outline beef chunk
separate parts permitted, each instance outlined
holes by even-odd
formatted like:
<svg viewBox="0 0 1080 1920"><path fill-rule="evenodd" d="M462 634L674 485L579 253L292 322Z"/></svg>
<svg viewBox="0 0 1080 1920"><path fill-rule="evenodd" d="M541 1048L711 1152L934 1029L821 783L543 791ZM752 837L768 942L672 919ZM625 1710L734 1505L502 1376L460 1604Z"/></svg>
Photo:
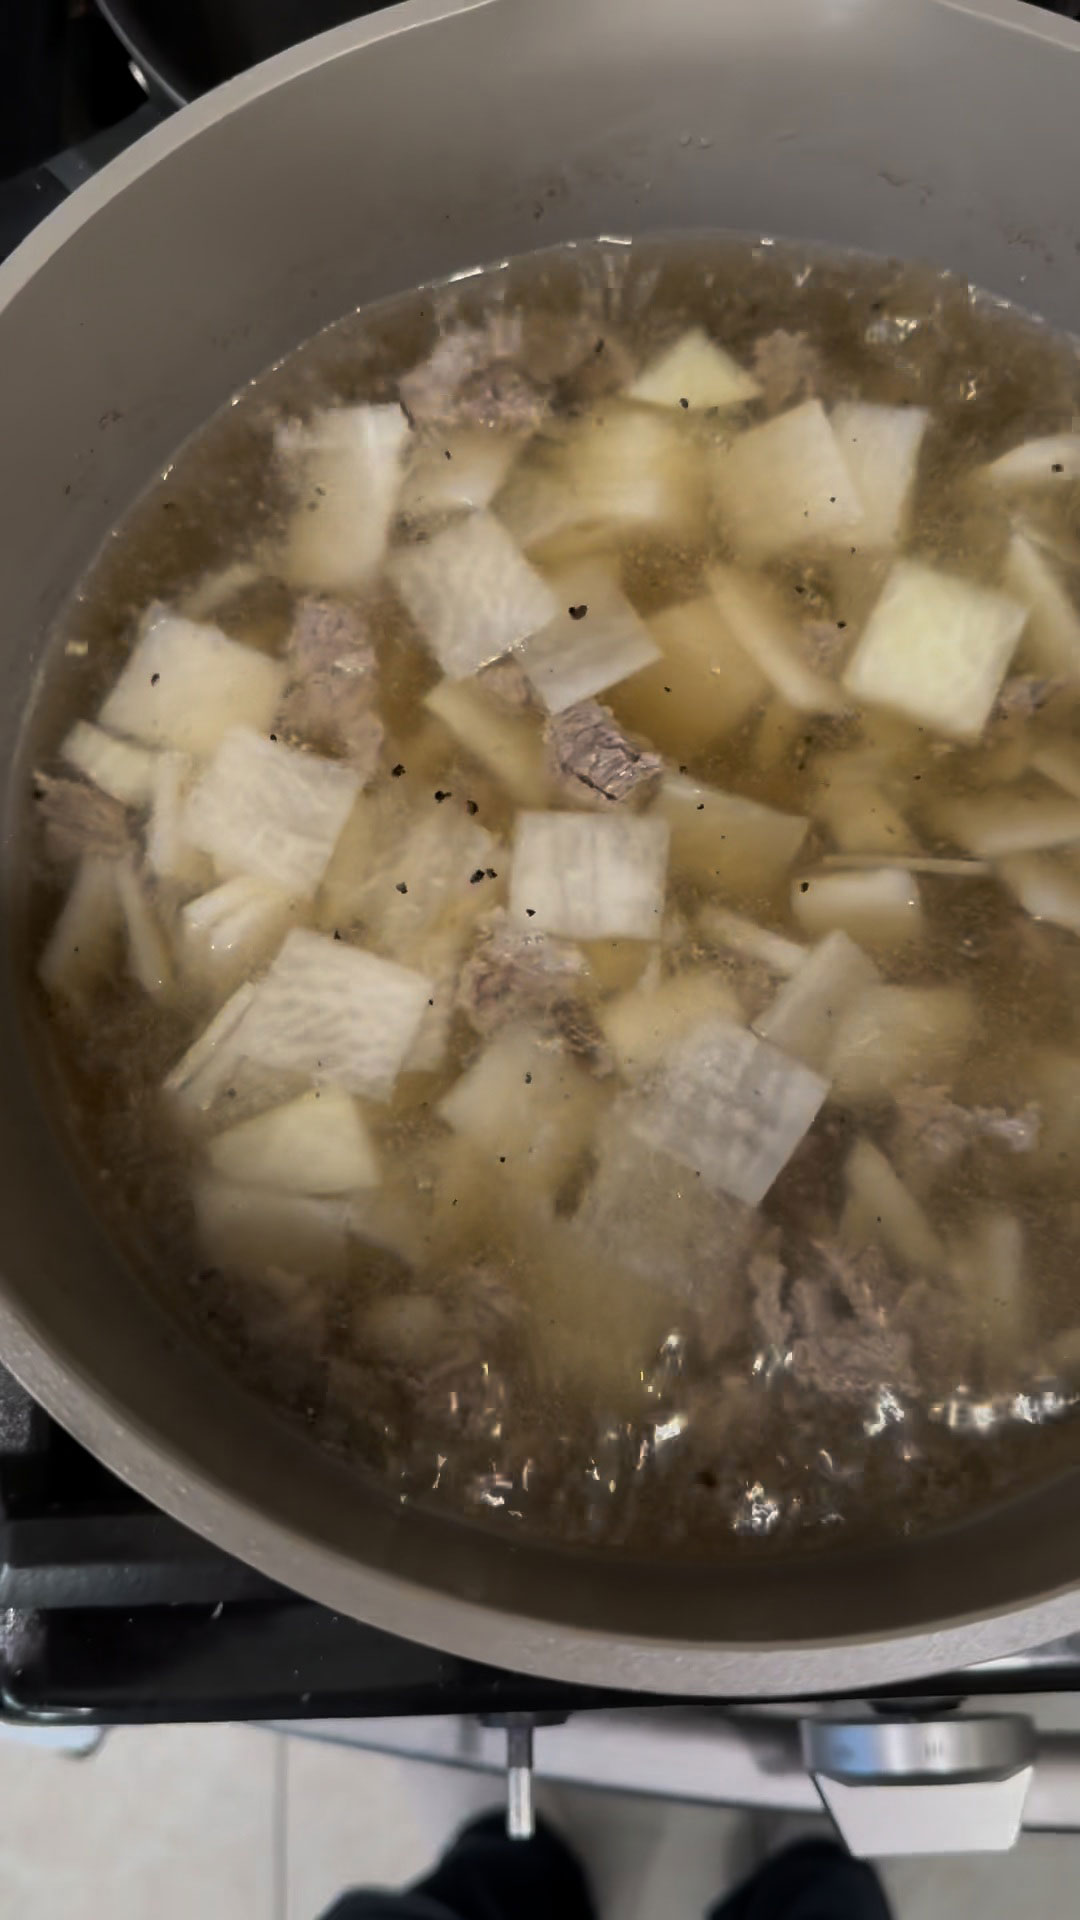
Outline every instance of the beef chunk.
<svg viewBox="0 0 1080 1920"><path fill-rule="evenodd" d="M751 358L752 370L761 386L767 410L772 413L814 396L818 390L822 372L820 356L805 334L777 330L756 341Z"/></svg>
<svg viewBox="0 0 1080 1920"><path fill-rule="evenodd" d="M278 721L283 730L294 732L321 750L345 756L366 781L375 772L383 737L383 726L374 707L377 690L376 655L362 613L335 600L308 597L298 602L285 653L290 675Z"/></svg>
<svg viewBox="0 0 1080 1920"><path fill-rule="evenodd" d="M584 972L584 959L576 947L541 934L531 935L510 927L502 914L493 917L492 923L463 968L458 986L458 1003L474 1027L481 1033L490 1034L509 1020L547 1012L571 999L574 981Z"/></svg>
<svg viewBox="0 0 1080 1920"><path fill-rule="evenodd" d="M769 1237L750 1258L748 1273L755 1323L764 1347L789 1354L790 1378L796 1386L842 1402L866 1402L885 1384L902 1397L916 1391L911 1335L893 1324L890 1314L896 1302L897 1287L880 1251L871 1247L854 1256L831 1242L817 1242L799 1256L799 1267L781 1260L778 1240Z"/></svg>
<svg viewBox="0 0 1080 1920"><path fill-rule="evenodd" d="M1005 681L995 703L992 713L992 719L1027 719L1040 710L1058 693L1068 685L1066 679L1026 674L1013 676Z"/></svg>
<svg viewBox="0 0 1080 1920"><path fill-rule="evenodd" d="M482 328L460 327L441 336L428 356L401 379L398 390L403 404L414 419L445 425L467 425L532 431L547 409L546 395L520 364L522 325L519 315L498 313Z"/></svg>
<svg viewBox="0 0 1080 1920"><path fill-rule="evenodd" d="M40 817L44 825L46 849L57 860L69 860L87 854L118 858L130 849L129 816L122 804L96 787L80 780L35 773L33 790Z"/></svg>
<svg viewBox="0 0 1080 1920"><path fill-rule="evenodd" d="M1031 1152L1038 1144L1041 1128L1041 1112L1034 1102L1012 1112L1002 1107L965 1107L952 1100L945 1086L925 1087L913 1084L898 1093L897 1154L901 1162L931 1171L945 1169L980 1138L995 1141L1011 1152Z"/></svg>
<svg viewBox="0 0 1080 1920"><path fill-rule="evenodd" d="M659 781L664 767L660 755L635 745L620 727L608 709L592 701L580 703L561 712L550 721L546 735L555 776L609 803L618 803L645 792Z"/></svg>

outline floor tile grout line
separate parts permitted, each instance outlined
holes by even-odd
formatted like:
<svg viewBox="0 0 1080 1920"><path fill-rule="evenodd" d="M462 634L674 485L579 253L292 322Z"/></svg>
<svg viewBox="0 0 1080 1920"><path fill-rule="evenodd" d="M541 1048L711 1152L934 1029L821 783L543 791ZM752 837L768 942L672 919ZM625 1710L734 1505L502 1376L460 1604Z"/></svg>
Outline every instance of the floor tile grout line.
<svg viewBox="0 0 1080 1920"><path fill-rule="evenodd" d="M277 1733L275 1737L272 1792L272 1920L289 1920L288 1860L289 1743L287 1735Z"/></svg>

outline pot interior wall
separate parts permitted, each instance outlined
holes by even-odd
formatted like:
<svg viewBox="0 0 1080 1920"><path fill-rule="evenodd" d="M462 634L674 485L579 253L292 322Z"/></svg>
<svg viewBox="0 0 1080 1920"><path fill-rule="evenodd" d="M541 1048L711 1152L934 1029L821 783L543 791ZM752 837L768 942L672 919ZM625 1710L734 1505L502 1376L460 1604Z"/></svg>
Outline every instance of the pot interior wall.
<svg viewBox="0 0 1080 1920"><path fill-rule="evenodd" d="M998 0L999 23L928 0L667 0L495 0L440 18L438 5L409 5L326 37L211 96L120 160L0 269L0 363L6 427L0 445L0 754L10 767L51 617L111 524L177 445L240 383L347 308L473 264L576 236L725 226L934 260L1069 326L1080 312L1080 258L1071 223L1080 159L1080 33L1066 24ZM578 1674L703 1690L713 1670L683 1660L697 1646L801 1643L913 1632L950 1617L1012 1607L1080 1580L1080 1482L1071 1478L951 1537L850 1560L766 1561L720 1577L576 1560L386 1508L258 1409L174 1331L110 1253L53 1139L27 1064L13 992L0 995L0 1184L7 1353L32 1386L98 1450L159 1500L293 1584L416 1637L482 1645L462 1613L432 1613L425 1588L520 1617L513 1642L489 1642L491 1658L567 1671L542 1622L584 1629ZM658 1676L641 1651L651 1640L684 1643ZM792 1685L777 1657L774 1691Z"/></svg>

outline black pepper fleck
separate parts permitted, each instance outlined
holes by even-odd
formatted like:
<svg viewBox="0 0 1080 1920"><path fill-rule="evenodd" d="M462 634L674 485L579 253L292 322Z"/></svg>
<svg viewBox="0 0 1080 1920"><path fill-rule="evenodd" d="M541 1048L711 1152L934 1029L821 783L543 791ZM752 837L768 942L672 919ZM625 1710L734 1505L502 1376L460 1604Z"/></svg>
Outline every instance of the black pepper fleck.
<svg viewBox="0 0 1080 1920"><path fill-rule="evenodd" d="M838 620L836 623L838 630L842 630L846 629L847 624L846 620Z"/></svg>
<svg viewBox="0 0 1080 1920"><path fill-rule="evenodd" d="M151 675L150 682L151 686L156 686L160 680L160 672L156 672Z"/></svg>
<svg viewBox="0 0 1080 1920"><path fill-rule="evenodd" d="M342 936L340 931L335 929L333 935L334 941L342 941Z"/></svg>
<svg viewBox="0 0 1080 1920"><path fill-rule="evenodd" d="M440 804L444 801L452 797L452 792L445 790L436 790L434 794L435 801Z"/></svg>
<svg viewBox="0 0 1080 1920"><path fill-rule="evenodd" d="M1062 463L1052 463L1051 467L1051 471L1056 474L1064 473L1064 467Z"/></svg>
<svg viewBox="0 0 1080 1920"><path fill-rule="evenodd" d="M528 908L525 910L527 917L534 917L536 909Z"/></svg>
<svg viewBox="0 0 1080 1920"><path fill-rule="evenodd" d="M396 883L396 890L403 895L407 894L407 884L404 882Z"/></svg>
<svg viewBox="0 0 1080 1920"><path fill-rule="evenodd" d="M272 732L269 736L270 741L273 743L277 743L277 734Z"/></svg>
<svg viewBox="0 0 1080 1920"><path fill-rule="evenodd" d="M580 605L571 606L568 610L570 617L574 620L579 620L585 617L588 611L587 604L578 604Z"/></svg>
<svg viewBox="0 0 1080 1920"><path fill-rule="evenodd" d="M524 1081L526 1085L530 1085L532 1082L532 1076L531 1072L526 1072L524 1076Z"/></svg>
<svg viewBox="0 0 1080 1920"><path fill-rule="evenodd" d="M688 398L681 397L679 403L682 409L688 409L690 404Z"/></svg>
<svg viewBox="0 0 1080 1920"><path fill-rule="evenodd" d="M398 763L391 770L391 777L398 778L404 775L406 770L404 764Z"/></svg>
<svg viewBox="0 0 1080 1920"><path fill-rule="evenodd" d="M485 876L483 869L476 869L470 877L470 884L475 885L480 883Z"/></svg>
<svg viewBox="0 0 1080 1920"><path fill-rule="evenodd" d="M803 894L810 890L810 881L805 880L800 883L800 890Z"/></svg>
<svg viewBox="0 0 1080 1920"><path fill-rule="evenodd" d="M470 799L465 802L467 814L475 815L479 812L478 804L474 800Z"/></svg>
<svg viewBox="0 0 1080 1920"><path fill-rule="evenodd" d="M497 878L497 871L489 867L485 872L486 877L493 879Z"/></svg>

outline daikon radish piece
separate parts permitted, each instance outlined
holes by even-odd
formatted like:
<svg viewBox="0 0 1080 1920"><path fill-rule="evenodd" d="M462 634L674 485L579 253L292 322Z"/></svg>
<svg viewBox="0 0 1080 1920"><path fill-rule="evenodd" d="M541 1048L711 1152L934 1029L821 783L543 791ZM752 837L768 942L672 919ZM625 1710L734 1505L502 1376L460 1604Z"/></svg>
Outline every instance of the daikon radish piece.
<svg viewBox="0 0 1080 1920"><path fill-rule="evenodd" d="M841 1220L841 1237L854 1251L869 1244L879 1245L903 1266L918 1272L940 1272L946 1264L944 1246L918 1201L905 1186L884 1154L866 1138L860 1138L852 1148L843 1170L848 1196Z"/></svg>
<svg viewBox="0 0 1080 1920"><path fill-rule="evenodd" d="M372 874L400 840L410 811L410 784L403 778L385 782L371 792L360 792L340 834L316 897L316 923L329 933L341 933L359 918L359 902Z"/></svg>
<svg viewBox="0 0 1080 1920"><path fill-rule="evenodd" d="M552 1189L587 1142L604 1097L596 1081L567 1054L544 1044L529 1028L509 1027L499 1030L436 1106L441 1119L486 1158L493 1175L505 1175L508 1183L523 1175Z"/></svg>
<svg viewBox="0 0 1080 1920"><path fill-rule="evenodd" d="M335 1083L347 1092L387 1101L417 1032L432 986L425 976L366 951L304 929L292 929L257 991L245 1018L245 1051L265 1068L304 1073L318 1084Z"/></svg>
<svg viewBox="0 0 1080 1920"><path fill-rule="evenodd" d="M517 656L530 685L549 712L558 713L625 680L659 658L659 651L645 626L601 562L550 578L549 583L561 608L558 616L519 647Z"/></svg>
<svg viewBox="0 0 1080 1920"><path fill-rule="evenodd" d="M402 1074L436 1072L445 1065L457 1000L457 992L463 961L471 943L473 931L471 927L452 926L435 937L426 934L418 945L418 956L430 981L431 989L414 1039L402 1063ZM404 953L402 959L411 959L410 953Z"/></svg>
<svg viewBox="0 0 1080 1920"><path fill-rule="evenodd" d="M844 853L872 856L894 855L900 857L915 849L914 836L903 816L881 786L852 780L831 780L819 789L814 808L815 815L827 826L835 846Z"/></svg>
<svg viewBox="0 0 1080 1920"><path fill-rule="evenodd" d="M1029 616L1022 643L1022 654L1035 670L1053 676L1080 677L1080 613L1063 584L1055 567L1023 532L1014 532L1009 544L1003 577L1005 588L1013 598L1028 609Z"/></svg>
<svg viewBox="0 0 1080 1920"><path fill-rule="evenodd" d="M806 960L810 950L806 946L712 902L707 902L698 910L697 929L701 939L715 943L745 958L758 961L778 977L788 977L798 972Z"/></svg>
<svg viewBox="0 0 1080 1920"><path fill-rule="evenodd" d="M525 929L588 941L609 939L650 940L660 937L670 836L666 821L653 817L627 817L553 811L519 813L514 834L509 903L511 920Z"/></svg>
<svg viewBox="0 0 1080 1920"><path fill-rule="evenodd" d="M1060 484L1080 478L1080 432L1062 432L1022 442L981 469L983 476L995 485L1008 488Z"/></svg>
<svg viewBox="0 0 1080 1920"><path fill-rule="evenodd" d="M389 567L390 576L444 674L451 680L466 678L554 620L560 609L553 590L525 559L507 530L489 513L479 511L453 523L429 540L397 550Z"/></svg>
<svg viewBox="0 0 1080 1920"><path fill-rule="evenodd" d="M737 1273L757 1221L751 1208L723 1193L715 1193L681 1163L634 1135L623 1123L619 1104L597 1135L597 1165L572 1224L575 1234L584 1235L594 1256L644 1280L677 1310L691 1304L707 1311L711 1326L727 1292L734 1329L740 1309Z"/></svg>
<svg viewBox="0 0 1080 1920"><path fill-rule="evenodd" d="M982 858L994 859L1066 845L1080 841L1080 802L1050 790L1034 793L1005 788L985 794L965 797L942 803L936 809L935 820L959 844Z"/></svg>
<svg viewBox="0 0 1080 1920"><path fill-rule="evenodd" d="M260 970L271 958L300 912L296 898L251 875L238 875L186 903L179 914L179 949L181 966L189 977L220 992L228 991L242 979Z"/></svg>
<svg viewBox="0 0 1080 1920"><path fill-rule="evenodd" d="M89 722L78 720L61 743L60 757L103 791L127 806L140 807L150 801L154 786L156 755Z"/></svg>
<svg viewBox="0 0 1080 1920"><path fill-rule="evenodd" d="M353 903L373 942L392 957L401 958L444 917L469 921L498 904L504 891L508 856L499 842L451 796L440 804L433 801L427 817L407 816L403 830L357 890Z"/></svg>
<svg viewBox="0 0 1080 1920"><path fill-rule="evenodd" d="M223 566L209 570L199 578L193 586L181 595L177 603L178 610L185 618L202 621L207 619L236 595L253 586L264 577L264 569L254 559L231 561Z"/></svg>
<svg viewBox="0 0 1080 1920"><path fill-rule="evenodd" d="M90 993L102 976L113 970L123 919L117 885L118 861L87 853L80 859L68 894L44 947L38 965L38 977L51 995L77 1002Z"/></svg>
<svg viewBox="0 0 1080 1920"><path fill-rule="evenodd" d="M1008 596L914 560L896 561L843 674L843 685L856 699L891 709L933 730L961 740L976 740L983 731L1027 618L1027 607Z"/></svg>
<svg viewBox="0 0 1080 1920"><path fill-rule="evenodd" d="M169 991L175 978L168 944L156 913L132 860L128 858L118 863L116 874L117 893L126 929L128 971L147 994L157 997Z"/></svg>
<svg viewBox="0 0 1080 1920"><path fill-rule="evenodd" d="M703 459L700 450L665 410L606 402L598 414L589 416L562 442L518 463L493 506L523 548L530 550L572 529L598 528L607 543L613 526L620 531L649 528L689 540L701 537L704 519Z"/></svg>
<svg viewBox="0 0 1080 1920"><path fill-rule="evenodd" d="M169 747L198 756L209 755L231 727L244 726L263 732L270 727L282 695L285 673L283 664L226 637L219 629L158 610L153 611L97 716L102 727L129 736L149 747Z"/></svg>
<svg viewBox="0 0 1080 1920"><path fill-rule="evenodd" d="M448 428L443 434L417 444L405 470L399 502L400 511L418 521L459 510L488 508L524 442L517 435L480 428Z"/></svg>
<svg viewBox="0 0 1080 1920"><path fill-rule="evenodd" d="M310 1091L218 1133L206 1143L206 1158L213 1172L223 1180L291 1193L329 1195L378 1186L381 1177L373 1139L354 1098L333 1085Z"/></svg>
<svg viewBox="0 0 1080 1920"><path fill-rule="evenodd" d="M622 723L644 735L660 749L676 755L695 751L737 728L764 694L768 684L762 673L735 640L712 595L704 595L694 600L673 605L648 618L647 628L662 657L613 689L609 703Z"/></svg>
<svg viewBox="0 0 1080 1920"><path fill-rule="evenodd" d="M810 400L742 433L714 455L712 465L714 495L723 531L735 549L753 562L800 548L858 544L863 518L861 503L836 435L820 400Z"/></svg>
<svg viewBox="0 0 1080 1920"><path fill-rule="evenodd" d="M1024 1236L1020 1219L1005 1209L989 1206L980 1208L964 1233L950 1245L949 1271L971 1310L984 1351L992 1361L1014 1363L1026 1342L1030 1318L1025 1277Z"/></svg>
<svg viewBox="0 0 1080 1920"><path fill-rule="evenodd" d="M755 1031L791 1056L820 1072L825 1070L842 1016L864 990L881 980L874 962L842 931L830 932L807 957L796 973L786 980L776 997L752 1022Z"/></svg>
<svg viewBox="0 0 1080 1920"><path fill-rule="evenodd" d="M708 574L709 587L733 638L763 677L771 684L783 701L800 712L840 712L847 703L839 687L810 665L800 647L798 632L767 587L729 567L713 567Z"/></svg>
<svg viewBox="0 0 1080 1920"><path fill-rule="evenodd" d="M260 1185L240 1184L211 1176L199 1179L194 1188L196 1224L205 1260L226 1273L258 1281L271 1269L297 1275L311 1281L339 1282L345 1279L351 1205L345 1200L274 1191Z"/></svg>
<svg viewBox="0 0 1080 1920"><path fill-rule="evenodd" d="M906 868L878 867L864 870L818 872L795 881L791 896L793 913L802 928L816 939L837 928L855 940L875 947L894 947L922 937L923 919L918 882Z"/></svg>
<svg viewBox="0 0 1080 1920"><path fill-rule="evenodd" d="M671 345L649 361L628 390L628 398L637 402L682 409L729 408L753 399L761 392L757 381L738 364L731 355L709 338L702 327L690 329Z"/></svg>
<svg viewBox="0 0 1080 1920"><path fill-rule="evenodd" d="M248 873L303 897L315 893L361 787L359 776L342 763L270 740L247 729L235 728L223 738L212 761L190 794L184 817L184 829L191 845L211 855L222 874Z"/></svg>
<svg viewBox="0 0 1080 1920"><path fill-rule="evenodd" d="M833 1098L845 1100L876 1100L915 1080L935 1085L947 1079L973 1046L978 1024L974 1002L966 989L956 986L927 987L880 985L868 988L843 1012L838 1023L826 1070L833 1086Z"/></svg>
<svg viewBox="0 0 1080 1920"><path fill-rule="evenodd" d="M790 868L805 839L809 824L805 817L789 815L742 796L700 784L685 775L667 775L663 781L657 808L671 826L671 861L675 868L719 881L721 887L760 892Z"/></svg>
<svg viewBox="0 0 1080 1920"><path fill-rule="evenodd" d="M607 1002L599 1011L599 1025L614 1063L623 1077L634 1082L653 1070L678 1036L714 1013L739 1023L742 1013L734 988L712 969L699 967L668 976L651 987L641 985Z"/></svg>
<svg viewBox="0 0 1080 1920"><path fill-rule="evenodd" d="M863 402L841 402L832 409L831 424L863 512L856 541L860 552L896 546L906 531L922 440L930 418L928 409L920 407L895 407Z"/></svg>
<svg viewBox="0 0 1080 1920"><path fill-rule="evenodd" d="M1032 918L1049 922L1080 935L1080 873L1050 856L1034 854L1018 854L1000 860L996 867L1000 878Z"/></svg>
<svg viewBox="0 0 1080 1920"><path fill-rule="evenodd" d="M297 497L286 535L281 565L284 576L293 586L341 591L356 590L371 580L383 562L390 523L400 487L402 466L410 429L405 413L395 404L317 409L306 424L288 424L276 433L277 451L295 479Z"/></svg>
<svg viewBox="0 0 1080 1920"><path fill-rule="evenodd" d="M146 867L160 879L185 888L207 886L213 876L209 857L190 844L183 824L194 764L190 756L171 749L156 754L150 813L145 836Z"/></svg>
<svg viewBox="0 0 1080 1920"><path fill-rule="evenodd" d="M163 1084L164 1092L192 1111L205 1111L225 1086L244 1053L243 1022L255 996L255 986L246 981L229 998L168 1074Z"/></svg>
<svg viewBox="0 0 1080 1920"><path fill-rule="evenodd" d="M1080 751L1068 740L1051 740L1032 754L1030 764L1031 768L1073 797L1080 799Z"/></svg>
<svg viewBox="0 0 1080 1920"><path fill-rule="evenodd" d="M828 1092L828 1081L721 1014L712 1016L684 1032L669 1050L656 1074L640 1089L626 1109L630 1131L690 1169L711 1191L726 1193L750 1206L758 1206L811 1125Z"/></svg>
<svg viewBox="0 0 1080 1920"><path fill-rule="evenodd" d="M520 806L543 807L549 795L550 786L541 731L537 723L527 714L513 712L474 679L444 679L425 696L425 705L467 751L486 768Z"/></svg>

